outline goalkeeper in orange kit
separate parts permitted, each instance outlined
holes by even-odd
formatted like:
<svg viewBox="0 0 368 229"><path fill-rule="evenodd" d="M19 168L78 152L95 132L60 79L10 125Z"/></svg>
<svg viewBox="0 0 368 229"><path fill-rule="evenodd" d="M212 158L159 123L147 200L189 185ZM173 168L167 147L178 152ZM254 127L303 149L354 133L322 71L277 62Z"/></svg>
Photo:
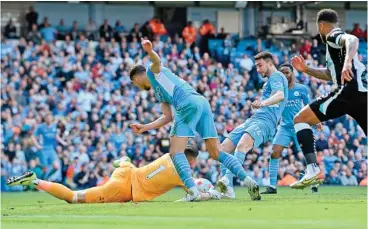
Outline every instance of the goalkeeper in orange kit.
<svg viewBox="0 0 368 229"><path fill-rule="evenodd" d="M30 186L34 185L38 190L42 190L56 197L69 203L100 203L127 202L131 201L138 202L151 200L167 192L177 186L185 188L177 172L169 154L166 154L149 164L140 168L136 168L130 161L129 157L124 157L119 160L114 161L114 167L116 168L112 174L110 180L101 186L90 188L85 190L73 191L65 186L58 183L50 182L38 179L33 171L29 171L21 176L9 178L6 185L12 186L17 185ZM190 145L186 147L185 154L189 162L193 163L198 155L198 151L196 147ZM201 193L201 200L220 199L222 195L217 191L212 189L205 193Z"/></svg>

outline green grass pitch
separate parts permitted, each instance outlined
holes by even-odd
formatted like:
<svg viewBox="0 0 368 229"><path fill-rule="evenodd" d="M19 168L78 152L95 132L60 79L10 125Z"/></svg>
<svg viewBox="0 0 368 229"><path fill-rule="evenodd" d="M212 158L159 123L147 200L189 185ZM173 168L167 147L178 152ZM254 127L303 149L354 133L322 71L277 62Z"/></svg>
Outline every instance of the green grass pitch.
<svg viewBox="0 0 368 229"><path fill-rule="evenodd" d="M331 187L321 186L318 194L313 194L308 190L298 191L287 188L279 188L279 194L269 196L263 195L261 202L251 202L245 188L236 189L238 199L195 203L175 203L171 202L183 196L183 190L176 189L151 202L140 203L108 204L83 204L71 205L52 197L45 193L2 193L1 200L1 229L64 229L68 228L83 229L120 229L124 228L137 229L180 229L185 228L196 229L203 228L234 229L239 228L246 229L295 229L336 229L340 228L349 229L367 229L367 189L363 187Z"/></svg>

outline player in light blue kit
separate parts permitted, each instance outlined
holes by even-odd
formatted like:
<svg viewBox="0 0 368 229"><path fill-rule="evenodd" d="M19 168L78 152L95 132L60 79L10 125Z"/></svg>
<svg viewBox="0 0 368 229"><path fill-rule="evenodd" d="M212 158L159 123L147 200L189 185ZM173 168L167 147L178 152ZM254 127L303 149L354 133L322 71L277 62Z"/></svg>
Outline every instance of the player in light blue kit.
<svg viewBox="0 0 368 229"><path fill-rule="evenodd" d="M208 151L211 157L219 161L228 169L248 184L248 192L253 200L259 200L259 187L246 173L240 162L232 155L222 151L216 130L213 116L210 105L207 99L195 91L188 83L172 73L169 69L162 67L159 56L152 49L152 43L148 40L141 39L143 48L148 54L152 62L148 69L141 65L137 65L132 68L130 72L130 77L135 85L144 90L149 90L153 88L155 96L161 104L163 115L158 119L152 123L144 124L135 123L130 126L133 132L137 134L164 126L173 120L174 121L170 135L170 154L178 174L188 191L188 194L180 201L195 201L204 200L205 197L198 191L191 175L191 169L187 159L184 153L189 137L194 137L196 131L204 140ZM210 195L216 197L213 192L218 192L215 190L211 190ZM165 169L161 167L157 169L157 173ZM155 179L153 175L150 179Z"/></svg>
<svg viewBox="0 0 368 229"><path fill-rule="evenodd" d="M271 53L266 51L258 54L255 57L257 72L263 77L267 77L268 81L264 85L261 100L255 100L252 104L253 109L257 109L252 117L248 119L245 123L239 126L232 131L222 144L222 149L226 152L231 153L235 151L235 155L243 165L247 153L262 144L270 140L275 134L277 126L287 101L288 95L288 85L286 77L282 73L277 70ZM224 173L224 169L222 168L223 177L218 182L217 184L221 192L225 198L235 198L235 193L233 189L233 174L228 170Z"/></svg>
<svg viewBox="0 0 368 229"><path fill-rule="evenodd" d="M270 186L263 192L260 194L277 194L277 179L279 164L279 159L283 150L288 147L291 141L293 141L299 153L301 149L298 143L297 138L294 127L293 120L295 116L305 105L309 104L310 101L308 88L301 84L295 82L295 78L292 65L288 64L284 64L280 66L280 70L286 77L288 81L288 100L284 110L282 114L282 118L275 137L273 143L273 150L269 164L270 180ZM312 188L313 193L318 191L316 186ZM320 123L316 128L321 128L322 126Z"/></svg>
<svg viewBox="0 0 368 229"><path fill-rule="evenodd" d="M51 113L47 113L45 117L45 122L38 125L34 133L33 140L34 143L39 150L39 155L40 162L42 166L47 167L46 179L55 173L60 167L59 159L55 150L58 142L65 146L68 144L61 138L57 132L57 125L53 121L53 117ZM37 140L38 137L41 137L42 147Z"/></svg>

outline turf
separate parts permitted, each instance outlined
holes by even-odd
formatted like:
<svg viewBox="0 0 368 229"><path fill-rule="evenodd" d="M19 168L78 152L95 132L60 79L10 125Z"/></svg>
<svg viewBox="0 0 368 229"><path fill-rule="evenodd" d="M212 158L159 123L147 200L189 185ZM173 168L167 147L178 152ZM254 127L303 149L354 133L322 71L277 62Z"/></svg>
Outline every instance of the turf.
<svg viewBox="0 0 368 229"><path fill-rule="evenodd" d="M227 200L196 203L173 203L172 201L182 196L184 191L178 189L174 190L152 202L116 204L85 204L71 205L52 197L45 193L2 193L1 215L2 217L1 228L6 229L22 228L29 229L63 229L67 228L84 229L101 229L130 228L139 229L148 228L169 229L194 228L229 228L233 229L240 228L256 229L260 228L285 229L293 228L304 229L326 229L331 228L336 229L340 228L359 229L367 228L367 203L366 188L360 187L321 187L319 194L313 194L308 190L298 191L287 188L279 188L279 194L268 196L264 195L261 202L251 202L245 190L240 188L236 190L238 200Z"/></svg>

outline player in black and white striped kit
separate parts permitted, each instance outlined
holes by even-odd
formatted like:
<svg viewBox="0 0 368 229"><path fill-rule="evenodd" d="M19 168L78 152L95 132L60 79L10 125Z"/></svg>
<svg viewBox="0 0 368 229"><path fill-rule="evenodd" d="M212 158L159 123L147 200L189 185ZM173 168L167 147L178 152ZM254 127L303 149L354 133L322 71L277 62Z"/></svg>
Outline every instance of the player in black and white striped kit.
<svg viewBox="0 0 368 229"><path fill-rule="evenodd" d="M352 35L344 33L338 26L338 15L334 10L328 9L322 9L317 15L317 23L318 31L324 43L326 43L326 58L327 64L326 68L313 68L306 66L302 56L292 57L292 63L295 68L300 71L317 78L328 81L333 81L335 89L327 95L318 98L299 112L294 119L294 126L298 140L306 159L307 165L305 176L300 180L291 185L292 188L301 189L313 184L318 183L318 177L320 170L317 164L313 134L311 127L321 122L336 118L347 114L353 117L367 136L367 69L358 59L358 55L357 51L359 44L359 39Z"/></svg>

